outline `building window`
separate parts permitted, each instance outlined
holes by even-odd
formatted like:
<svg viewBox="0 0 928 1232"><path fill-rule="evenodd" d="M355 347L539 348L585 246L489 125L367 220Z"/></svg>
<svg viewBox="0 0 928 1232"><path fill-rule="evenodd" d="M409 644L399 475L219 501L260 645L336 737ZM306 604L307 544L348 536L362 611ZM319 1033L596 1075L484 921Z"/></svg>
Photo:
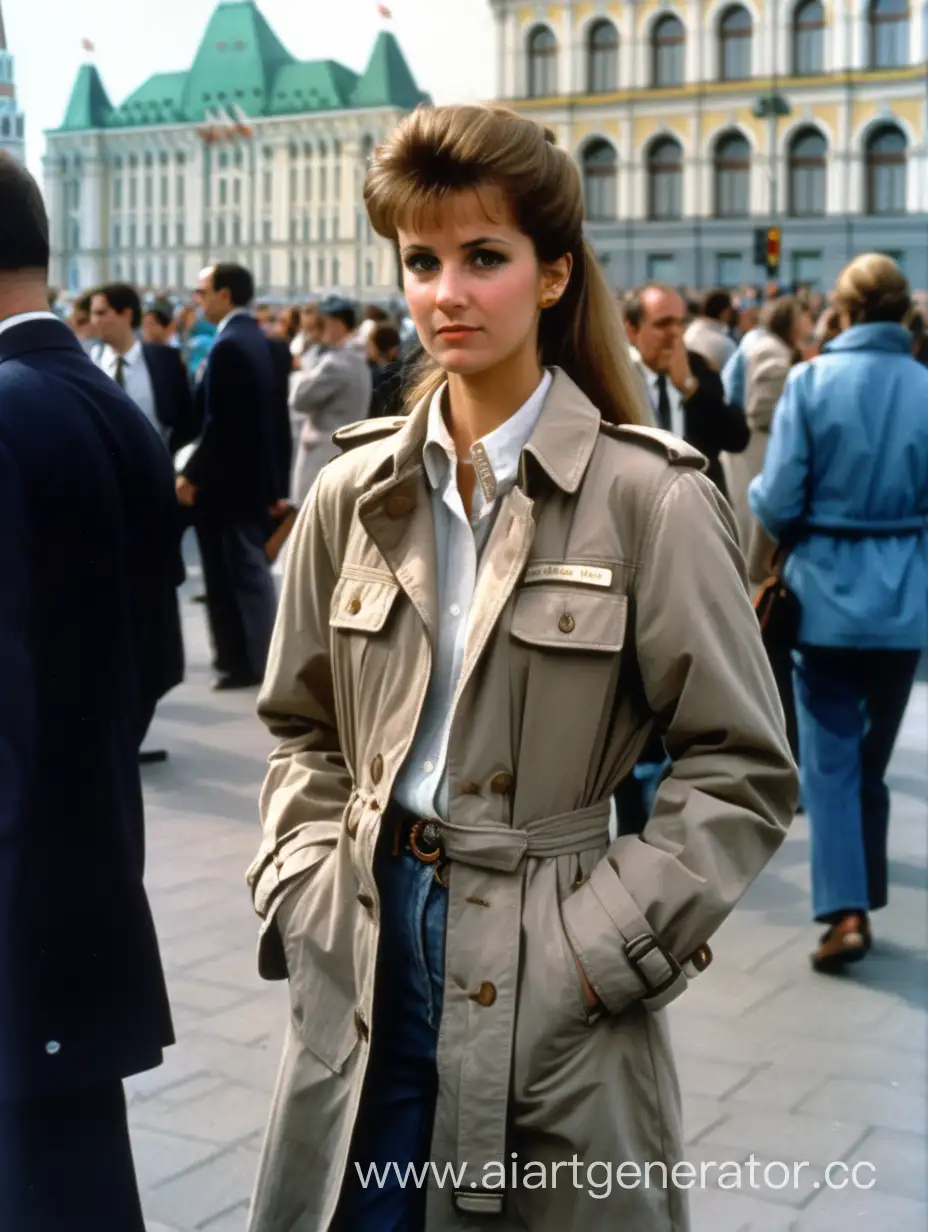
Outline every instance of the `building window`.
<svg viewBox="0 0 928 1232"><path fill-rule="evenodd" d="M296 294L298 279L298 268L296 258L291 256L289 263L289 287L291 294Z"/></svg>
<svg viewBox="0 0 928 1232"><path fill-rule="evenodd" d="M669 87L682 85L684 81L685 65L685 32L682 22L674 16L668 16L661 19L655 24L652 37L652 79L654 87Z"/></svg>
<svg viewBox="0 0 928 1232"><path fill-rule="evenodd" d="M162 288L166 288L169 281L168 262L166 258L162 258L160 267L161 279L161 284Z"/></svg>
<svg viewBox="0 0 928 1232"><path fill-rule="evenodd" d="M153 284L153 266L151 260L146 260L145 265L145 284L146 288L151 288Z"/></svg>
<svg viewBox="0 0 928 1232"><path fill-rule="evenodd" d="M165 209L168 208L169 202L169 181L167 175L161 176L160 197L160 202L161 208Z"/></svg>
<svg viewBox="0 0 928 1232"><path fill-rule="evenodd" d="M183 222L178 222L176 225L176 243L177 247L182 248L185 246L185 227Z"/></svg>
<svg viewBox="0 0 928 1232"><path fill-rule="evenodd" d="M677 282L676 269L676 259L672 254L658 253L648 253L646 259L646 276L648 282L661 282L673 285Z"/></svg>
<svg viewBox="0 0 928 1232"><path fill-rule="evenodd" d="M129 180L129 206L130 210L135 210L137 207L137 181L134 177Z"/></svg>
<svg viewBox="0 0 928 1232"><path fill-rule="evenodd" d="M339 215L334 215L332 221L332 238L334 241L338 241L340 237L340 224Z"/></svg>
<svg viewBox="0 0 928 1232"><path fill-rule="evenodd" d="M869 67L875 69L907 66L909 58L909 0L871 0L869 11L869 28L870 36Z"/></svg>
<svg viewBox="0 0 928 1232"><path fill-rule="evenodd" d="M146 175L144 182L144 201L146 209L151 209L153 205L153 180L151 175Z"/></svg>
<svg viewBox="0 0 928 1232"><path fill-rule="evenodd" d="M117 250L121 248L121 226L117 221L113 226L113 247Z"/></svg>
<svg viewBox="0 0 928 1232"><path fill-rule="evenodd" d="M261 263L261 279L263 287L267 290L270 289L271 279L271 263L269 254L263 253Z"/></svg>
<svg viewBox="0 0 928 1232"><path fill-rule="evenodd" d="M597 140L589 144L583 154L582 165L587 218L593 221L615 221L617 214L616 186L617 182L617 159L613 146L604 140Z"/></svg>
<svg viewBox="0 0 928 1232"><path fill-rule="evenodd" d="M290 168L289 185L291 203L296 201L298 194L298 173L296 168Z"/></svg>
<svg viewBox="0 0 928 1232"><path fill-rule="evenodd" d="M649 198L649 217L656 220L669 220L682 218L682 182L683 178L682 149L679 143L671 137L657 140L651 147L647 159Z"/></svg>
<svg viewBox="0 0 928 1232"><path fill-rule="evenodd" d="M151 223L146 223L144 235L145 237L145 247L148 251L153 247L153 229Z"/></svg>
<svg viewBox="0 0 928 1232"><path fill-rule="evenodd" d="M546 27L538 27L529 36L527 45L528 65L528 97L542 98L553 96L557 89L557 58L558 48L557 41L552 31Z"/></svg>
<svg viewBox="0 0 928 1232"><path fill-rule="evenodd" d="M824 31L825 27L824 8L820 0L807 0L796 8L794 16L793 33L793 73L800 76L817 74L824 71Z"/></svg>
<svg viewBox="0 0 928 1232"><path fill-rule="evenodd" d="M272 223L270 219L265 219L263 222L263 242L270 243L272 239Z"/></svg>
<svg viewBox="0 0 928 1232"><path fill-rule="evenodd" d="M340 165L336 165L333 170L334 185L333 190L333 195L335 202L340 201L341 197L341 180L342 170Z"/></svg>
<svg viewBox="0 0 928 1232"><path fill-rule="evenodd" d="M312 169L310 165L307 165L304 170L304 197L308 202L312 197Z"/></svg>
<svg viewBox="0 0 928 1232"><path fill-rule="evenodd" d="M322 201L327 201L327 169L325 166L321 166L319 170L319 175L320 197Z"/></svg>
<svg viewBox="0 0 928 1232"><path fill-rule="evenodd" d="M884 126L875 131L866 142L866 173L867 191L866 212L871 215L898 214L905 212L907 189L906 158L906 140L902 132L894 126Z"/></svg>
<svg viewBox="0 0 928 1232"><path fill-rule="evenodd" d="M368 288L373 287L374 283L374 264L372 260L368 259L365 263L365 283Z"/></svg>
<svg viewBox="0 0 928 1232"><path fill-rule="evenodd" d="M264 172L263 181L263 197L265 205L271 205L273 200L273 173L268 170Z"/></svg>
<svg viewBox="0 0 928 1232"><path fill-rule="evenodd" d="M163 250L169 246L168 229L168 223L162 223L161 228L161 246Z"/></svg>
<svg viewBox="0 0 928 1232"><path fill-rule="evenodd" d="M742 253L717 253L716 260L715 285L730 290L740 286L742 282Z"/></svg>
<svg viewBox="0 0 928 1232"><path fill-rule="evenodd" d="M122 263L118 258L114 263L113 271L115 280L120 281L122 278Z"/></svg>
<svg viewBox="0 0 928 1232"><path fill-rule="evenodd" d="M225 206L228 200L227 191L227 182L224 178L219 181L219 202L220 206Z"/></svg>
<svg viewBox="0 0 928 1232"><path fill-rule="evenodd" d="M178 289L183 289L185 285L185 272L184 261L182 257L178 257L176 262L175 279L175 284Z"/></svg>
<svg viewBox="0 0 928 1232"><path fill-rule="evenodd" d="M234 245L239 245L241 242L241 219L238 214L234 214L232 220L232 241Z"/></svg>
<svg viewBox="0 0 928 1232"><path fill-rule="evenodd" d="M296 217L292 217L290 221L290 241L293 243L297 242L298 238L298 221Z"/></svg>
<svg viewBox="0 0 928 1232"><path fill-rule="evenodd" d="M727 10L722 17L719 27L720 77L723 81L743 80L751 76L752 19L746 9L738 5Z"/></svg>
<svg viewBox="0 0 928 1232"><path fill-rule="evenodd" d="M821 288L822 262L822 251L795 251L791 254L792 272L792 279L793 283L815 290Z"/></svg>
<svg viewBox="0 0 928 1232"><path fill-rule="evenodd" d="M715 195L715 216L720 218L731 217L746 217L749 213L750 185L750 148L746 139L738 133L720 137L716 145L714 165Z"/></svg>
<svg viewBox="0 0 928 1232"><path fill-rule="evenodd" d="M336 257L332 257L332 281L333 287L337 287L340 282L340 270L339 259Z"/></svg>
<svg viewBox="0 0 928 1232"><path fill-rule="evenodd" d="M323 288L326 282L325 275L325 265L324 258L318 258L317 263L317 284L319 288Z"/></svg>
<svg viewBox="0 0 928 1232"><path fill-rule="evenodd" d="M604 93L618 89L618 67L619 45L618 32L611 21L603 20L597 22L591 27L588 43L588 93Z"/></svg>
<svg viewBox="0 0 928 1232"><path fill-rule="evenodd" d="M302 262L303 278L302 276L303 290L307 293L310 291L311 281L311 263L309 258L304 257Z"/></svg>
<svg viewBox="0 0 928 1232"><path fill-rule="evenodd" d="M320 241L326 241L327 237L326 219L324 217L320 217L318 223L318 237Z"/></svg>
<svg viewBox="0 0 928 1232"><path fill-rule="evenodd" d="M233 201L236 206L240 205L241 201L241 180L237 178L233 181Z"/></svg>
<svg viewBox="0 0 928 1232"><path fill-rule="evenodd" d="M129 249L133 251L137 248L137 229L136 225L133 221L129 227Z"/></svg>
<svg viewBox="0 0 928 1232"><path fill-rule="evenodd" d="M178 208L183 208L185 203L185 183L183 175L179 174L176 179L176 204Z"/></svg>
<svg viewBox="0 0 928 1232"><path fill-rule="evenodd" d="M816 129L806 129L797 134L790 145L789 156L789 212L793 217L824 215L826 207L826 160L827 144L825 139Z"/></svg>
<svg viewBox="0 0 928 1232"><path fill-rule="evenodd" d="M123 181L121 177L114 181L113 188L113 208L116 210L121 210L123 198Z"/></svg>
<svg viewBox="0 0 928 1232"><path fill-rule="evenodd" d="M217 244L221 247L225 246L226 242L226 229L224 217L220 217L217 222Z"/></svg>

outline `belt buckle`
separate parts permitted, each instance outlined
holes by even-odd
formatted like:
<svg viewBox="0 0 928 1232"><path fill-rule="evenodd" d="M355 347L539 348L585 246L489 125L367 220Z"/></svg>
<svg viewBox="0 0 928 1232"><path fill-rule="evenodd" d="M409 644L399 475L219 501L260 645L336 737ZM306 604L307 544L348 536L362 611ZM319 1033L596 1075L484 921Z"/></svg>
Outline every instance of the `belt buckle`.
<svg viewBox="0 0 928 1232"><path fill-rule="evenodd" d="M420 819L413 824L409 833L409 844L413 855L423 863L432 864L439 860L442 854L441 839L441 825L437 820L429 819Z"/></svg>

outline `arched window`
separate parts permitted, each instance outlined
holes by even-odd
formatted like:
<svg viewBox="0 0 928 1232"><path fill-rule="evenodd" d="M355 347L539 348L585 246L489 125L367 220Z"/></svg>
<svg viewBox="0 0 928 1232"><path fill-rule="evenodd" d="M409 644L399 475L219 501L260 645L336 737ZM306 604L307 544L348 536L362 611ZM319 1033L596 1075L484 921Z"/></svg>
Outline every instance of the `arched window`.
<svg viewBox="0 0 928 1232"><path fill-rule="evenodd" d="M871 0L869 11L869 28L870 34L869 67L874 69L906 66L909 60L909 0Z"/></svg>
<svg viewBox="0 0 928 1232"><path fill-rule="evenodd" d="M530 35L528 41L528 97L549 97L556 94L558 42L551 30L546 27L538 27Z"/></svg>
<svg viewBox="0 0 928 1232"><path fill-rule="evenodd" d="M647 159L647 166L649 197L649 218L657 220L679 219L682 215L682 198L683 158L681 145L671 137L657 140L651 147Z"/></svg>
<svg viewBox="0 0 928 1232"><path fill-rule="evenodd" d="M823 135L815 129L803 129L793 138L789 150L789 213L796 217L824 215L826 208L826 163L827 143Z"/></svg>
<svg viewBox="0 0 928 1232"><path fill-rule="evenodd" d="M793 20L793 74L801 76L821 73L824 69L824 32L825 28L824 7L820 0L807 0L796 7Z"/></svg>
<svg viewBox="0 0 928 1232"><path fill-rule="evenodd" d="M723 15L719 25L719 58L720 78L724 81L744 80L751 76L752 19L748 11L742 6L735 6L727 10Z"/></svg>
<svg viewBox="0 0 928 1232"><path fill-rule="evenodd" d="M596 140L588 145L583 155L582 164L587 218L593 221L615 221L617 214L617 201L616 197L617 169L616 153L612 145L602 140Z"/></svg>
<svg viewBox="0 0 928 1232"><path fill-rule="evenodd" d="M750 147L748 141L740 134L734 133L721 136L716 145L714 163L715 193L715 216L720 217L744 217L749 214L750 192Z"/></svg>
<svg viewBox="0 0 928 1232"><path fill-rule="evenodd" d="M869 137L866 147L866 212L871 215L897 214L905 212L907 189L906 140L904 135L897 127L888 125L879 128Z"/></svg>
<svg viewBox="0 0 928 1232"><path fill-rule="evenodd" d="M0 131L3 137L9 137L10 133L10 124L9 117L4 116L2 122L0 125Z"/></svg>
<svg viewBox="0 0 928 1232"><path fill-rule="evenodd" d="M668 87L682 85L684 81L685 35L684 27L679 19L674 16L665 16L655 24L652 36L652 82L655 87Z"/></svg>
<svg viewBox="0 0 928 1232"><path fill-rule="evenodd" d="M618 89L618 65L619 43L617 30L611 21L603 20L595 22L589 33L588 48L588 93L604 93Z"/></svg>

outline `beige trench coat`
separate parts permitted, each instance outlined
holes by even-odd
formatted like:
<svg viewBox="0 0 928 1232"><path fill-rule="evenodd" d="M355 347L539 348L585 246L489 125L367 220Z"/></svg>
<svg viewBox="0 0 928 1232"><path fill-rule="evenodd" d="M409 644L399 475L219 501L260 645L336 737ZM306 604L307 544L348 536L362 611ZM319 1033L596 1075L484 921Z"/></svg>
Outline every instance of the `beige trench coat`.
<svg viewBox="0 0 928 1232"><path fill-rule="evenodd" d="M677 1232L688 1227L684 1192L652 1184L591 1198L585 1168L678 1159L681 1146L679 1095L662 1007L682 992L709 956L705 944L779 845L793 814L796 786L779 704L748 596L730 508L702 473L702 456L659 430L610 427L566 375L559 371L524 455L520 484L502 501L478 579L449 744L450 817L442 836L451 860L444 1007L438 1046L440 1085L430 1159L469 1168L459 1191L429 1183L429 1232L490 1228L497 1232ZM374 968L380 924L372 860L383 812L413 736L427 687L437 619L434 530L422 461L427 405L404 420L366 422L339 434L348 452L325 467L298 519L259 712L278 740L262 795L263 842L248 875L262 927L258 965L265 978L289 977L291 1016L251 1213L251 1232L326 1232L336 1205L369 1054ZM650 729L656 715L673 761L644 834L608 839L609 796L632 767ZM512 1153L549 1169L546 1188L481 1189ZM573 955L578 957L607 1011L596 1019L586 1013ZM577 1155L580 1172L549 1170Z"/></svg>

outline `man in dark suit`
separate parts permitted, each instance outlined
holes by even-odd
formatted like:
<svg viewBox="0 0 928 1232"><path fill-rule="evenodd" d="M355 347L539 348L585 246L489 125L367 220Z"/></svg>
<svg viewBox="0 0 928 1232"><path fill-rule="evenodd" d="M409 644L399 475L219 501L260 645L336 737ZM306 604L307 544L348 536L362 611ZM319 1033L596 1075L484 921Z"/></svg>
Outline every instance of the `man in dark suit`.
<svg viewBox="0 0 928 1232"><path fill-rule="evenodd" d="M159 1065L174 1036L156 935L144 887L144 821L137 752L157 701L174 683L158 653L163 623L177 609L172 464L155 431L121 391L89 359L70 330L46 311L48 224L38 187L22 166L0 153L0 744L0 1228L14 1232L76 1232L91 1228L141 1232L144 1228L128 1134L122 1078Z"/></svg>
<svg viewBox="0 0 928 1232"><path fill-rule="evenodd" d="M701 355L686 349L683 339L686 322L686 306L681 295L670 287L653 282L633 292L624 303L624 314L627 333L635 352L633 356L642 381L653 424L683 438L707 457L709 475L723 493L727 493L719 455L723 452L737 454L746 450L751 433L741 408L726 403L720 376Z"/></svg>
<svg viewBox="0 0 928 1232"><path fill-rule="evenodd" d="M206 319L218 326L217 337L210 351L203 380L204 425L200 443L177 480L177 495L181 504L194 509L202 557L208 612L215 652L216 689L246 688L262 683L276 612L276 594L265 549L270 518L287 509L284 464L279 455L279 376L266 336L248 310L255 289L250 271L233 264L219 264L202 271L196 291Z"/></svg>
<svg viewBox="0 0 928 1232"><path fill-rule="evenodd" d="M91 302L91 320L103 347L95 358L100 367L124 389L156 428L172 456L196 438L198 431L192 394L179 351L165 344L140 341L138 334L143 317L140 299L134 286L121 283L109 283L95 289Z"/></svg>

